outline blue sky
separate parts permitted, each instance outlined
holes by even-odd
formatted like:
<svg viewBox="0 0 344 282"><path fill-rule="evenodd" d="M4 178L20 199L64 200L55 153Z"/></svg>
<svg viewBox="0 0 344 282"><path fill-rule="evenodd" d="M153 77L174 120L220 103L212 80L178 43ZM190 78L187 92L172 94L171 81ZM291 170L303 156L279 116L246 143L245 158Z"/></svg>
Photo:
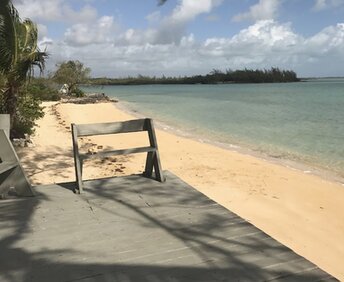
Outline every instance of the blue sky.
<svg viewBox="0 0 344 282"><path fill-rule="evenodd" d="M48 69L53 71L56 63L66 60L79 60L91 68L93 76L123 77L129 75L181 75L204 74L214 69L269 68L273 66L296 71L300 77L313 76L344 76L344 0L169 0L162 6L157 6L158 0L14 0L15 5L23 18L28 17L35 21L39 26L40 47L47 50L50 54Z"/></svg>

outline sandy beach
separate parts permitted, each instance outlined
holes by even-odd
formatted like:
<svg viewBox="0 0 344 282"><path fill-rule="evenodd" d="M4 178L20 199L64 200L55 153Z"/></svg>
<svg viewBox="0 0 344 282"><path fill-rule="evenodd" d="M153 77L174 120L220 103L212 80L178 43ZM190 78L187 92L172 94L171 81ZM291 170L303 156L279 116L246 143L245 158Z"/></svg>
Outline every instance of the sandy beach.
<svg viewBox="0 0 344 282"><path fill-rule="evenodd" d="M164 130L156 130L163 169L169 170L206 195L247 220L271 236L311 261L340 280L344 280L344 187L341 183L332 182L315 175L307 174L300 170L292 169L263 159L217 147L173 134ZM70 128L70 123L91 123L129 120L135 118L117 107L115 103L104 103L83 105L64 103L44 103L46 115L39 121L33 140L35 148L20 148L19 154L28 175L33 184L43 184L74 181L74 165L72 157L72 146ZM85 163L84 174L85 178L97 178L107 176L118 176L142 172L144 165L145 155L139 154L89 162ZM114 147L118 149L146 145L148 141L146 137L139 134L124 134L124 135L87 138L80 140L82 149L90 152Z"/></svg>

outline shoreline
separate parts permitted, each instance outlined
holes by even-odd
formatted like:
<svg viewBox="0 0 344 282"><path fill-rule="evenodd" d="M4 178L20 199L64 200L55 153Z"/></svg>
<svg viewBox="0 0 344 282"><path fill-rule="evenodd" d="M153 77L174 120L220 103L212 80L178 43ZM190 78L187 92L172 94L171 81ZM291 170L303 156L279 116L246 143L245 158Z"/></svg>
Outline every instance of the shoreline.
<svg viewBox="0 0 344 282"><path fill-rule="evenodd" d="M157 129L162 130L177 136L213 146L234 152L250 156L290 169L302 172L302 173L316 176L328 181L337 183L343 186L344 190L344 175L341 175L335 171L330 170L323 167L296 160L280 157L275 157L264 152L256 150L240 145L215 141L200 135L189 133L182 129L171 126L160 120L155 118L154 123ZM114 106L120 110L136 118L141 118L145 117L144 114L130 108L129 103L122 101L116 97L113 97L118 101Z"/></svg>
<svg viewBox="0 0 344 282"><path fill-rule="evenodd" d="M342 185L296 170L272 163L265 160L176 135L157 128L156 132L163 170L168 170L199 191L226 208L237 214L300 255L311 261L340 280L344 280L344 271L341 263L344 259L344 247L341 243L344 236L344 190ZM35 148L24 148L20 155L24 168L33 184L75 181L70 128L70 123L88 123L120 121L136 118L118 108L118 103L80 104L65 104L46 103L46 116L38 122L39 127L34 138ZM84 173L85 179L141 173L144 167L145 154L136 154L114 159L85 163ZM87 146L83 149L112 148L116 149L145 146L142 142L147 139L146 135L135 139L130 133L120 136L103 136L88 138L83 141ZM46 136L55 136L47 139Z"/></svg>

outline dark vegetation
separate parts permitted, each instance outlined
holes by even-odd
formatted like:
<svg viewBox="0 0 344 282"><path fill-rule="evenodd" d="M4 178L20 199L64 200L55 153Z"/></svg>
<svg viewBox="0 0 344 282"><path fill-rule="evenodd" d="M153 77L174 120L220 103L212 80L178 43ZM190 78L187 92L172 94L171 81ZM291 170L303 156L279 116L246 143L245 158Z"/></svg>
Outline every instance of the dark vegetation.
<svg viewBox="0 0 344 282"><path fill-rule="evenodd" d="M58 93L57 86L54 82L54 81L48 78L39 77L37 78L33 78L29 84L23 89L27 96L28 95L32 95L37 99L41 101L58 101L61 99L61 95Z"/></svg>
<svg viewBox="0 0 344 282"><path fill-rule="evenodd" d="M88 80L88 84L95 85L133 85L156 84L214 84L237 83L266 83L289 82L295 82L300 81L295 72L290 70L281 70L278 68L272 68L268 70L256 70L248 69L232 71L233 70L228 70L225 72L215 69L206 75L201 75L178 77L153 77L138 75L137 77L115 78L93 78Z"/></svg>
<svg viewBox="0 0 344 282"><path fill-rule="evenodd" d="M43 117L44 115L43 108L41 105L41 101L57 101L61 98L56 88L56 86L51 80L44 78L31 78L29 82L21 86L18 90L16 97L16 114L12 124L11 135L13 138L22 137L26 134L32 134L34 131L35 121ZM7 113L4 100L4 96L0 91L0 113Z"/></svg>
<svg viewBox="0 0 344 282"><path fill-rule="evenodd" d="M63 85L64 83L67 87L66 90L66 94L72 96L81 97L85 95L82 90L78 88L78 85L85 82L89 77L91 69L87 67L85 67L83 63L77 60L74 61L70 60L61 63L57 65L57 69L52 78L54 81Z"/></svg>
<svg viewBox="0 0 344 282"><path fill-rule="evenodd" d="M26 87L34 75L34 71L38 68L41 73L43 71L48 54L39 50L38 46L38 32L36 24L29 19L22 20L17 11L10 0L1 0L0 3L0 113L10 114L11 135L22 135L25 133L32 133L33 128L35 121L43 115L38 99L26 91Z"/></svg>

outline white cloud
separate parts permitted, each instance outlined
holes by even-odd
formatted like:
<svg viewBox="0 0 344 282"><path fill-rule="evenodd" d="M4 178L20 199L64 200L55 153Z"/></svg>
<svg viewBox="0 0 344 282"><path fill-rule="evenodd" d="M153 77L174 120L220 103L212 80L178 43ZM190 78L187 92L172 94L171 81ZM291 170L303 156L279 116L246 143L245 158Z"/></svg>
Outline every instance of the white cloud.
<svg viewBox="0 0 344 282"><path fill-rule="evenodd" d="M295 33L291 28L290 24L280 24L272 20L260 21L241 31L236 35L231 38L215 38L206 40L200 52L204 52L205 57L213 57L213 63L219 62L225 60L230 67L235 69L244 67L253 68L267 68L274 66L296 70L301 76L318 75L344 75L343 71L341 66L344 64L344 24L342 23L335 26L329 26L313 36L305 38Z"/></svg>
<svg viewBox="0 0 344 282"><path fill-rule="evenodd" d="M119 37L115 40L115 44L119 46L134 45L143 45L147 43L152 44L154 45L157 32L157 30L153 29L149 28L151 29L142 30L136 29L129 29L124 32L118 36Z"/></svg>
<svg viewBox="0 0 344 282"><path fill-rule="evenodd" d="M39 45L42 50L46 48L51 55L48 61L48 69L52 69L57 62L70 59L80 60L93 69L93 76L121 76L142 74L155 75L190 75L209 72L213 68L221 69L266 68L273 66L296 70L301 76L316 75L343 75L344 55L344 24L329 26L312 36L305 38L293 31L291 23L280 23L273 19L277 15L279 4L282 0L261 0L246 13L237 16L237 20L250 19L256 22L232 36L220 38L216 37L199 42L194 35L187 33L186 26L199 15L204 14L212 15L214 8L223 1L209 0L179 0L175 9L168 15L163 18L159 11L145 17L149 22L149 28L143 29L128 29L120 31L113 17L105 16L98 18L96 10L87 5L77 11L69 7L67 0L50 0L48 5L59 8L53 11L45 4L49 1L35 0L21 0L22 9L34 14L41 20L47 18L58 20L68 20L72 25L65 31L63 39L49 38L49 32L51 27L50 22L38 25L40 37ZM333 3L329 1L323 2L327 5ZM26 16L32 17L30 13Z"/></svg>
<svg viewBox="0 0 344 282"><path fill-rule="evenodd" d="M314 7L312 8L316 11L319 11L324 10L330 8L335 8L344 5L344 0L315 0Z"/></svg>
<svg viewBox="0 0 344 282"><path fill-rule="evenodd" d="M82 22L91 22L96 20L98 15L97 11L94 7L87 5L83 7L80 11L76 11L71 8L70 6L66 5L63 8L63 13L66 18L70 21L79 23Z"/></svg>
<svg viewBox="0 0 344 282"><path fill-rule="evenodd" d="M311 37L306 39L303 44L302 52L302 56L300 56L300 60L305 61L304 65L300 64L299 71L303 73L309 73L315 76L344 76L343 70L344 60L344 23L340 23L336 25L328 27Z"/></svg>
<svg viewBox="0 0 344 282"><path fill-rule="evenodd" d="M279 24L272 20L262 20L241 31L236 35L231 38L214 38L206 40L202 49L202 54L218 58L226 58L232 68L242 68L243 66L266 67L274 65L280 65L289 60L294 56L298 48L297 46L302 42L302 38L296 34L291 30L290 24Z"/></svg>
<svg viewBox="0 0 344 282"><path fill-rule="evenodd" d="M35 20L48 20L53 21L62 18L61 8L63 4L64 0L51 0L47 1L41 0L15 0L14 3L20 14L23 18L28 17Z"/></svg>
<svg viewBox="0 0 344 282"><path fill-rule="evenodd" d="M258 0L260 1L256 4L250 7L248 12L245 12L237 15L232 18L233 22L234 21L253 20L254 21L270 19L274 19L277 15L279 6L280 6L280 0Z"/></svg>
<svg viewBox="0 0 344 282"><path fill-rule="evenodd" d="M39 37L38 39L40 40L48 35L48 30L47 26L46 26L42 24L37 24L38 32L38 37Z"/></svg>
<svg viewBox="0 0 344 282"><path fill-rule="evenodd" d="M324 0L315 0L314 9L317 10L321 10L325 9L327 5L326 2L328 1Z"/></svg>
<svg viewBox="0 0 344 282"><path fill-rule="evenodd" d="M328 27L311 37L305 38L294 32L290 24L281 24L273 20L263 20L253 24L232 37L224 38L210 38L202 42L198 42L193 35L183 36L178 44L171 43L161 44L148 43L127 45L115 45L111 42L104 41L95 45L71 46L66 43L55 42L49 47L53 62L70 59L79 59L92 68L94 76L121 76L142 74L155 75L189 75L209 72L212 68L225 69L230 68L234 69L251 68L269 68L273 66L289 69L294 69L300 76L323 75L344 75L342 67L344 63L344 23ZM136 37L134 30L127 30L128 41Z"/></svg>
<svg viewBox="0 0 344 282"><path fill-rule="evenodd" d="M98 13L96 9L89 4L87 4L78 10L73 9L70 4L70 0L15 0L16 7L23 18L28 17L36 21L53 22L60 21L66 23L75 23L65 30L64 36L64 40L69 44L73 46L80 46L88 44L98 44L104 42L111 41L111 32L115 30L116 25L114 23L113 17L105 16L98 18ZM39 39L47 38L48 32L47 26L39 23Z"/></svg>
<svg viewBox="0 0 344 282"><path fill-rule="evenodd" d="M232 39L233 42L252 42L256 43L260 42L262 45L267 46L286 45L288 46L296 44L299 38L291 29L290 23L284 24L280 24L273 20L261 20L252 25L247 28L240 31L238 35L235 35Z"/></svg>
<svg viewBox="0 0 344 282"><path fill-rule="evenodd" d="M67 44L74 46L81 46L91 44L96 44L108 42L113 42L113 32L115 31L116 27L114 23L113 17L105 16L99 18L96 22L90 23L79 23L74 25L66 30L65 35L65 40Z"/></svg>
<svg viewBox="0 0 344 282"><path fill-rule="evenodd" d="M146 16L146 18L150 23L154 23L160 21L161 19L161 15L160 11L156 11Z"/></svg>
<svg viewBox="0 0 344 282"><path fill-rule="evenodd" d="M175 8L172 14L169 19L169 21L174 22L180 23L181 22L186 22L192 20L197 16L203 13L208 13L216 6L220 5L223 1L215 0L200 0L196 1L192 0L182 0L179 5Z"/></svg>
<svg viewBox="0 0 344 282"><path fill-rule="evenodd" d="M47 51L49 55L50 55L50 54L49 50L51 46L52 46L54 42L53 39L52 39L48 37L44 36L40 41L39 39L38 45L39 49L43 51Z"/></svg>
<svg viewBox="0 0 344 282"><path fill-rule="evenodd" d="M306 52L310 55L315 57L330 56L341 54L343 58L344 54L344 23L340 23L335 26L330 26L324 29L315 35L307 39L304 43Z"/></svg>
<svg viewBox="0 0 344 282"><path fill-rule="evenodd" d="M192 62L195 58L194 49L189 45L192 45L192 38L188 37L182 40L183 44L177 46L173 44L155 45L150 44L125 46L115 46L111 44L100 44L96 48L90 45L79 48L71 47L67 45L53 46L54 54L64 54L64 60L69 59L78 59L82 61L93 70L93 76L121 76L142 74L157 75L164 73L177 75L185 73L189 73L197 70L197 66L200 66L201 61L197 62Z"/></svg>
<svg viewBox="0 0 344 282"><path fill-rule="evenodd" d="M20 14L23 19L27 17L36 21L53 21L76 22L90 22L96 19L97 15L97 10L93 7L87 4L78 11L71 8L67 0L14 0L14 3Z"/></svg>
<svg viewBox="0 0 344 282"><path fill-rule="evenodd" d="M162 18L159 10L145 17L153 26L145 30L135 29L129 29L123 32L119 35L110 35L114 30L119 31L113 21L113 17L104 16L97 20L98 13L96 9L87 4L79 10L74 10L70 5L70 0L16 0L16 6L23 17L29 17L37 21L54 21L71 22L76 23L66 29L64 35L64 39L67 44L74 46L81 46L89 44L97 44L109 41L115 41L117 45L122 46L126 45L155 44L170 44L168 43L180 44L181 40L186 33L186 27L189 22L195 19L198 15L211 12L213 8L221 4L224 0L180 0L171 14ZM46 36L45 32L41 37Z"/></svg>
<svg viewBox="0 0 344 282"><path fill-rule="evenodd" d="M161 19L158 23L156 28L151 28L144 30L138 30L130 29L120 35L116 42L119 45L136 45L149 43L150 44L180 44L182 38L184 37L187 24L201 14L207 13L211 12L213 8L221 4L224 0L180 0L178 4L171 14ZM160 14L154 13L147 16L148 20L157 20Z"/></svg>

